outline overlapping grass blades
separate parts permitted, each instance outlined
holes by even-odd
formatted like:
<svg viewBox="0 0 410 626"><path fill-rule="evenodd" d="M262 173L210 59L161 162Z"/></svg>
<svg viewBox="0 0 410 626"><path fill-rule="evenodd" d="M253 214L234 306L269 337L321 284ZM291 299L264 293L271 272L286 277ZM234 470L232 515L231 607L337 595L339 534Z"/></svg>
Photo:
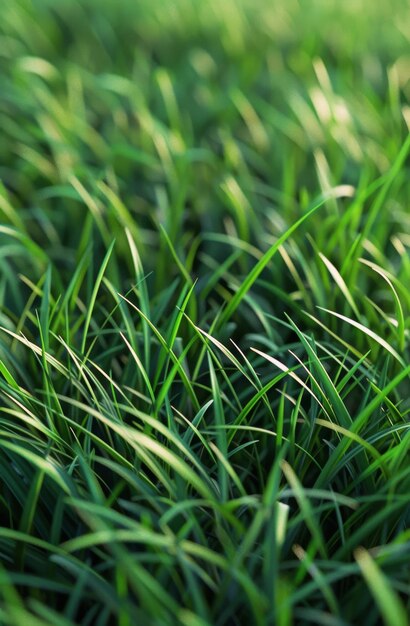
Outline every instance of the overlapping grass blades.
<svg viewBox="0 0 410 626"><path fill-rule="evenodd" d="M404 626L409 610L409 444L410 222L409 215L408 8L404 2L363 3L234 1L198 3L193 0L131 3L5 0L1 22L0 71L2 141L0 156L0 624L11 625L185 626L345 624Z"/></svg>

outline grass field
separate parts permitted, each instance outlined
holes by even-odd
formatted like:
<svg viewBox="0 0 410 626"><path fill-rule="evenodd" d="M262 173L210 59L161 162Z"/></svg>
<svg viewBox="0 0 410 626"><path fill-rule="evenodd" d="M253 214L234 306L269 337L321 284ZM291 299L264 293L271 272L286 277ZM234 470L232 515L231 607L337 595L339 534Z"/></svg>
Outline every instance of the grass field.
<svg viewBox="0 0 410 626"><path fill-rule="evenodd" d="M3 626L348 626L407 626L410 603L410 253L410 8L406 1L262 0L116 0L2 0L0 30L0 622Z"/></svg>

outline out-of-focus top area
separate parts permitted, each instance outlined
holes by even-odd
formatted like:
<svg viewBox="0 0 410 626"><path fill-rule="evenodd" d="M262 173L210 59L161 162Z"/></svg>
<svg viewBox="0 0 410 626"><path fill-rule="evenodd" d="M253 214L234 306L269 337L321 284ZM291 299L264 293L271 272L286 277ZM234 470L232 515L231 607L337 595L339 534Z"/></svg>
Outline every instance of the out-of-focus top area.
<svg viewBox="0 0 410 626"><path fill-rule="evenodd" d="M263 0L151 0L147 1L3 0L0 29L0 180L0 208L3 218L21 230L26 208L38 208L38 241L58 254L63 244L70 246L73 223L79 224L86 203L106 241L125 225L133 229L142 246L155 244L156 233L151 230L153 220L162 223L174 242L190 230L218 230L226 213L232 214L240 237L247 240L253 227L252 214L268 215L273 211L276 222L294 220L313 195L339 184L358 186L386 172L396 157L410 125L410 5L404 0L374 1L292 0L268 2ZM255 230L264 222L255 220Z"/></svg>

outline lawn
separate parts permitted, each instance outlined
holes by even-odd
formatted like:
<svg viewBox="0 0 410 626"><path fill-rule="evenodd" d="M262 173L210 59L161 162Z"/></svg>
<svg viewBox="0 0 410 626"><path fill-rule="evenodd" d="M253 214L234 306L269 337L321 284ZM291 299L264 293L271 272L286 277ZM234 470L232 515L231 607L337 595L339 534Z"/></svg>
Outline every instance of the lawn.
<svg viewBox="0 0 410 626"><path fill-rule="evenodd" d="M410 606L410 36L410 8L405 0L203 0L2 0L0 32L0 626L407 626Z"/></svg>

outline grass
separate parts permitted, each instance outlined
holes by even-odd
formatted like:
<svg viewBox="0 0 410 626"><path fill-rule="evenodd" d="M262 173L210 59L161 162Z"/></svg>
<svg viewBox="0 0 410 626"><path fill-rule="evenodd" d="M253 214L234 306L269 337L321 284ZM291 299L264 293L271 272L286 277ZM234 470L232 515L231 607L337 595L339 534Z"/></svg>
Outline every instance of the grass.
<svg viewBox="0 0 410 626"><path fill-rule="evenodd" d="M272 2L178 0L174 2L5 0L0 31L1 144L0 153L0 623L6 625L181 626L406 625L409 612L410 539L409 520L410 304L409 123L409 8L405 2Z"/></svg>

